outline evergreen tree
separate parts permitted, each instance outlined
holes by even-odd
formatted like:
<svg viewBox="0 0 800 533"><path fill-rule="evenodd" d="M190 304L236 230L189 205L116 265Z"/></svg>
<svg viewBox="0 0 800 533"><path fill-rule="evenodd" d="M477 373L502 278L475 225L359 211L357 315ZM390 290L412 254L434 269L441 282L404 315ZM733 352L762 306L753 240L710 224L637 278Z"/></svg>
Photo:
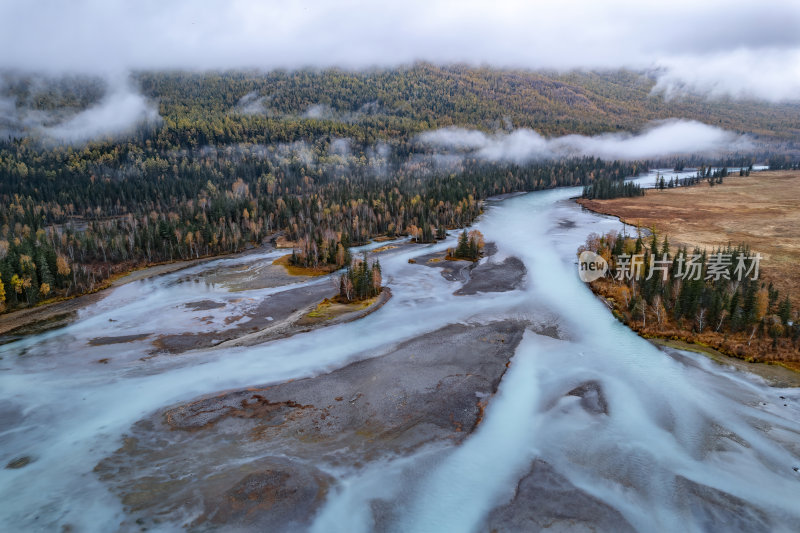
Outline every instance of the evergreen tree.
<svg viewBox="0 0 800 533"><path fill-rule="evenodd" d="M457 246L455 252L455 257L463 257L465 258L469 256L469 244L467 231L463 230L459 238Z"/></svg>
<svg viewBox="0 0 800 533"><path fill-rule="evenodd" d="M791 304L788 295L781 302L778 308L777 314L781 320L784 325L787 325L791 319Z"/></svg>

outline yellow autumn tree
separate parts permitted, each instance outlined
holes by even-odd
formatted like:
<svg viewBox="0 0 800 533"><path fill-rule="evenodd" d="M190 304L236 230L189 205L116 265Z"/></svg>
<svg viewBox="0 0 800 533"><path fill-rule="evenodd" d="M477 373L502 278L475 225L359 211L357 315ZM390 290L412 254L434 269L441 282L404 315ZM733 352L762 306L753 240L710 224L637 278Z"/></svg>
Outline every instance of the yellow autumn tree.
<svg viewBox="0 0 800 533"><path fill-rule="evenodd" d="M15 293L20 294L22 293L23 285L23 281L17 274L13 274L12 277L10 281L11 285L15 292Z"/></svg>
<svg viewBox="0 0 800 533"><path fill-rule="evenodd" d="M57 266L57 272L59 275L66 276L70 274L71 270L68 262L66 258L60 255L59 255L56 262Z"/></svg>
<svg viewBox="0 0 800 533"><path fill-rule="evenodd" d="M480 231L476 230L473 230L468 233L469 241L475 242L479 251L483 248L485 244L484 237Z"/></svg>
<svg viewBox="0 0 800 533"><path fill-rule="evenodd" d="M769 295L767 289L763 288L757 292L756 297L756 303L755 307L756 315L756 320L759 321L763 319L767 313L769 301Z"/></svg>

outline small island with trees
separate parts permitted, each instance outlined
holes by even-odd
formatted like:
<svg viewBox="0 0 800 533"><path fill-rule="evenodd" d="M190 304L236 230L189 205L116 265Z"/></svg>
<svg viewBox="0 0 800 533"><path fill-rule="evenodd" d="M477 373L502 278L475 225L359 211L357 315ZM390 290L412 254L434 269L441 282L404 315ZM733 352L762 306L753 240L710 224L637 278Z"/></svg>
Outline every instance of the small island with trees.
<svg viewBox="0 0 800 533"><path fill-rule="evenodd" d="M382 277L379 259L370 262L365 251L362 257L353 260L347 270L338 277L338 294L331 298L326 298L313 309L304 315L298 322L297 326L322 326L359 319L375 311L388 301L391 296L391 290L382 286Z"/></svg>
<svg viewBox="0 0 800 533"><path fill-rule="evenodd" d="M292 253L283 256L275 260L272 264L284 266L288 274L296 276L317 276L329 274L350 264L353 259L349 250L349 244L345 237L344 242L334 234L326 237L319 236L315 239L304 238L300 243L292 243Z"/></svg>
<svg viewBox="0 0 800 533"><path fill-rule="evenodd" d="M339 277L339 293L338 298L344 303L350 303L368 300L377 296L382 292L382 280L380 263L377 258L370 264L368 261L367 253L365 252L362 259L355 260L346 271Z"/></svg>
<svg viewBox="0 0 800 533"><path fill-rule="evenodd" d="M476 262L481 258L485 244L483 236L480 231L476 230L467 231L463 230L459 237L457 247L448 249L446 257L447 260L466 260Z"/></svg>

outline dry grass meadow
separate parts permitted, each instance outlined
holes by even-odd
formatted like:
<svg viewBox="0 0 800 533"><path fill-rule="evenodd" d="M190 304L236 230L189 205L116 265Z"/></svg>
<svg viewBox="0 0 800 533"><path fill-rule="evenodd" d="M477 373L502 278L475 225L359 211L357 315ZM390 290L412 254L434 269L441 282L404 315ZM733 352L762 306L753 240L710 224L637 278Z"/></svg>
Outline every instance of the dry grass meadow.
<svg viewBox="0 0 800 533"><path fill-rule="evenodd" d="M795 306L800 304L800 181L800 171L766 171L752 174L748 177L728 177L723 184L711 187L705 182L694 187L660 190L648 190L644 197L603 200L580 200L581 204L594 211L616 216L627 223L645 228L655 227L658 233L668 235L672 246L681 245L711 249L728 244L748 243L753 251L761 253L761 279L772 282L782 295L788 294Z"/></svg>

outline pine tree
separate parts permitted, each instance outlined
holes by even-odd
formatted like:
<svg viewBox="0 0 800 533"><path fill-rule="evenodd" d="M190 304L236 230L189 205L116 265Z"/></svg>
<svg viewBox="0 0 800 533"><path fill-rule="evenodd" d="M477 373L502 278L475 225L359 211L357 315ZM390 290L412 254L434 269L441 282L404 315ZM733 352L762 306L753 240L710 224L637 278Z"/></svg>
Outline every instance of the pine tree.
<svg viewBox="0 0 800 533"><path fill-rule="evenodd" d="M464 229L459 238L455 253L455 257L467 257L469 253L469 244L467 231Z"/></svg>
<svg viewBox="0 0 800 533"><path fill-rule="evenodd" d="M754 323L756 320L756 283L748 283L744 290L744 295L742 307L743 311L744 324L747 325Z"/></svg>
<svg viewBox="0 0 800 533"><path fill-rule="evenodd" d="M615 240L614 246L612 252L612 256L617 257L624 253L624 238L622 234L618 233Z"/></svg>
<svg viewBox="0 0 800 533"><path fill-rule="evenodd" d="M779 305L777 314L785 326L787 325L791 318L791 304L788 295L783 299Z"/></svg>
<svg viewBox="0 0 800 533"><path fill-rule="evenodd" d="M742 326L741 320L742 318L742 311L739 305L740 298L739 291L733 293L729 304L730 326L731 331L735 332L740 330Z"/></svg>

